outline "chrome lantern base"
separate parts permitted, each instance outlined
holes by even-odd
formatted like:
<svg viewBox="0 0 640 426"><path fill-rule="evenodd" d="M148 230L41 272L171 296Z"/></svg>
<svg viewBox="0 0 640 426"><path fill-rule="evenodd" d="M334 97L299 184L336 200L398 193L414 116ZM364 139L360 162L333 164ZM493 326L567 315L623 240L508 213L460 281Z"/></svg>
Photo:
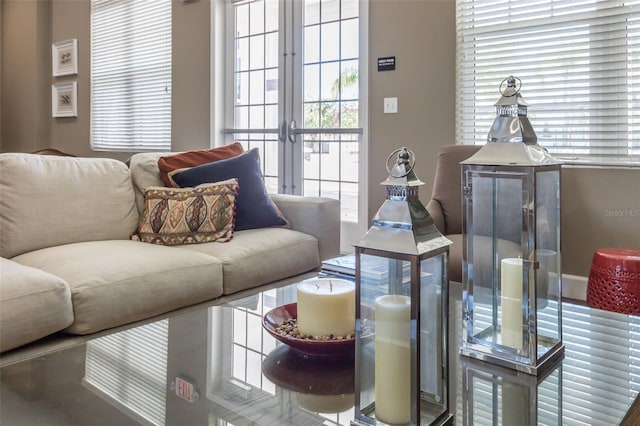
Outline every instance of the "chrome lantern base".
<svg viewBox="0 0 640 426"><path fill-rule="evenodd" d="M434 420L424 419L424 421L421 419L420 425L441 426L454 426L454 415L447 412L448 413L443 413L440 417ZM360 422L358 419L351 420L350 426L374 426L379 425L385 423L374 422L376 421L367 422L368 418Z"/></svg>
<svg viewBox="0 0 640 426"><path fill-rule="evenodd" d="M481 346L477 349L472 349L465 347L460 347L460 354L471 358L495 364L526 373L537 376L543 376L552 368L557 367L557 361L563 358L565 348L563 344L559 343L548 350L544 357L540 359L536 365L531 365L528 363L522 363L515 360L509 360L504 358L504 354L496 355L492 354L491 350L486 346Z"/></svg>

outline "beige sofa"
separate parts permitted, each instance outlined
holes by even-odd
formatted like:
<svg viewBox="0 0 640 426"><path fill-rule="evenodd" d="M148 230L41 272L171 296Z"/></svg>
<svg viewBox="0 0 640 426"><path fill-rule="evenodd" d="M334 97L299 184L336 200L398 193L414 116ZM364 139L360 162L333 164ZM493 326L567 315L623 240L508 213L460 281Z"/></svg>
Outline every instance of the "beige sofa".
<svg viewBox="0 0 640 426"><path fill-rule="evenodd" d="M55 333L85 335L148 318L239 291L289 278L318 269L321 260L339 255L339 202L331 199L280 195L272 195L273 200L289 222L290 227L252 229L236 231L231 241L175 246L154 245L129 239L135 233L143 206L145 187L162 185L157 166L158 153L135 154L128 167L120 161L102 158L74 158L15 153L0 154L0 340L0 353L24 345Z"/></svg>

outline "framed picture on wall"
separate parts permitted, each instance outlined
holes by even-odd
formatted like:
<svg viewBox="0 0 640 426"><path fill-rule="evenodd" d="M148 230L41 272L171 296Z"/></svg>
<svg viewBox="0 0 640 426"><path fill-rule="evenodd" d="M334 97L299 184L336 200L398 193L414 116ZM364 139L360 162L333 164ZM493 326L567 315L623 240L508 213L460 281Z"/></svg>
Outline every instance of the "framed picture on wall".
<svg viewBox="0 0 640 426"><path fill-rule="evenodd" d="M52 85L52 117L77 117L77 82L66 82L64 83L57 83Z"/></svg>
<svg viewBox="0 0 640 426"><path fill-rule="evenodd" d="M53 76L60 76L77 74L78 70L78 62L77 39L71 39L52 44L52 72Z"/></svg>

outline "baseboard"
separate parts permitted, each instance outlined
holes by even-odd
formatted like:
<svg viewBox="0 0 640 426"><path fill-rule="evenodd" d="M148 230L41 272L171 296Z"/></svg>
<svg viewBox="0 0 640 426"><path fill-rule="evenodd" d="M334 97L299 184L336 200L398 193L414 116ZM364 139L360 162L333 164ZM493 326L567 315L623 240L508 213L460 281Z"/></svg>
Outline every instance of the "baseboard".
<svg viewBox="0 0 640 426"><path fill-rule="evenodd" d="M567 274L562 274L562 294L563 298L573 299L575 300L586 301L587 286L588 278L586 277Z"/></svg>

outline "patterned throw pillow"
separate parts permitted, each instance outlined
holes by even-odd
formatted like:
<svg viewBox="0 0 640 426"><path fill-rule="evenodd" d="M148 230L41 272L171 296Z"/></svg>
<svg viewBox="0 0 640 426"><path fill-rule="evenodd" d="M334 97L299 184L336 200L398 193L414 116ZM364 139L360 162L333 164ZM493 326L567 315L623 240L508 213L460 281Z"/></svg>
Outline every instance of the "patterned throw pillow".
<svg viewBox="0 0 640 426"><path fill-rule="evenodd" d="M179 188L149 187L145 192L145 208L139 224L137 237L131 237L141 241L155 244L170 245L201 243L215 241L227 242L233 238L235 215L235 206L239 187L237 178L224 181L200 185L194 188Z"/></svg>

